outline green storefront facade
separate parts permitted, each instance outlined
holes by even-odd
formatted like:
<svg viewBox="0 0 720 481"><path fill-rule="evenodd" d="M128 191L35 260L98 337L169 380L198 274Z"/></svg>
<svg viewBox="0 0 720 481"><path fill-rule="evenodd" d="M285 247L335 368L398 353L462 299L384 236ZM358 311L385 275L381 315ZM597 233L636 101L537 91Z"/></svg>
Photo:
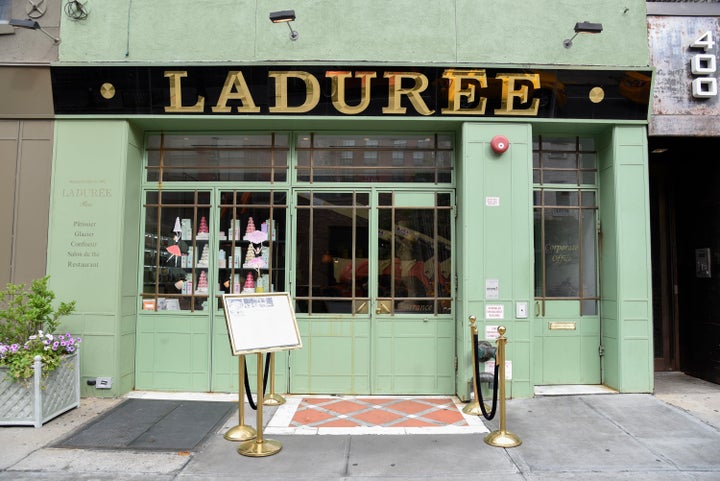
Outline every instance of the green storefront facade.
<svg viewBox="0 0 720 481"><path fill-rule="evenodd" d="M653 373L646 124L650 87L644 2L603 2L550 11L545 2L496 2L480 11L473 2L295 2L294 41L284 27L269 22L268 13L288 7L267 1L206 2L213 15L196 15L197 1L168 6L137 0L96 7L85 20L63 20L59 61L51 67L56 117L47 269L59 298L78 299L78 311L64 324L84 337L81 378L112 377L112 390L83 386L85 395L118 395L133 390L237 392L237 360L230 353L221 294L245 290L289 292L293 302L304 347L275 357L275 383L278 392L356 394L456 394L467 400L472 387L469 316L477 317L482 338L499 325L507 326L511 397L532 397L536 385L603 384L623 392L651 392ZM604 25L601 35L578 35L567 48L563 42L585 18ZM252 227L266 236L249 242Z"/></svg>

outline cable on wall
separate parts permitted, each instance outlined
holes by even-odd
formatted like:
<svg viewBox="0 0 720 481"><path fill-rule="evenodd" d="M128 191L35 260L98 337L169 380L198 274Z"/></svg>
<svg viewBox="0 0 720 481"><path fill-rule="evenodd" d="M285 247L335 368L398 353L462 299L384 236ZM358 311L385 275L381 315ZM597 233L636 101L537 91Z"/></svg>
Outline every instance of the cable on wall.
<svg viewBox="0 0 720 481"><path fill-rule="evenodd" d="M74 20L84 20L89 16L89 12L85 4L77 0L68 0L64 7L65 14L70 18Z"/></svg>

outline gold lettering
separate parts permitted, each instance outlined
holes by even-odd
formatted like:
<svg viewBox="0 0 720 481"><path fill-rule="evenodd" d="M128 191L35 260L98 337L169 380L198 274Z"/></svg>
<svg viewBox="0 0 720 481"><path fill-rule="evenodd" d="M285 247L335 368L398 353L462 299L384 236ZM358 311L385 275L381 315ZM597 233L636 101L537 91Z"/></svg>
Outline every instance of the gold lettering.
<svg viewBox="0 0 720 481"><path fill-rule="evenodd" d="M447 104L438 107L443 115L485 115L487 108L488 94L482 93L494 80L488 79L486 69L450 69L443 70L442 79L447 82ZM269 113L300 114L312 111L320 102L320 82L312 73L303 71L270 71L267 76L275 81L275 104L269 107ZM336 112L347 115L358 115L366 111L372 101L372 82L379 74L375 71L337 71L327 70L324 76L331 81L331 100ZM538 116L540 99L532 99L533 92L541 87L539 74L519 73L499 73L495 78L501 85L500 105L493 114L499 116ZM429 80L425 74L418 72L389 71L383 74L388 83L387 104L382 107L382 114L406 114L407 108L403 104L405 96L418 115L429 116L437 111L429 108L423 96L429 86ZM251 91L242 71L228 71L216 103L211 109L213 113L259 113L262 109L255 102ZM187 87L183 88L183 79L188 77L188 70L164 71L164 76L169 82L169 104L164 107L165 113L203 113L205 109L205 97L197 95L195 105L183 105L183 89L187 98ZM356 105L349 105L347 97L348 82L354 91L359 83L359 98ZM305 84L290 92L290 81ZM353 91L352 100L357 98Z"/></svg>
<svg viewBox="0 0 720 481"><path fill-rule="evenodd" d="M427 77L421 73L411 72L386 72L383 77L388 79L388 105L382 109L383 114L405 114L406 108L401 106L401 96L406 95L417 112L422 115L431 115L435 111L429 109L420 95L427 87L429 83ZM414 81L414 87L402 89L402 79L410 79Z"/></svg>
<svg viewBox="0 0 720 481"><path fill-rule="evenodd" d="M224 85L216 105L212 107L212 112L216 113L231 112L232 108L227 105L228 100L233 99L237 99L242 102L242 106L237 106L237 112L242 113L256 113L260 111L260 107L256 106L243 75L241 71L229 71L226 77Z"/></svg>
<svg viewBox="0 0 720 481"><path fill-rule="evenodd" d="M501 107L495 110L495 115L537 116L539 107L539 99L534 99L529 108L523 109L518 109L514 108L514 99L519 99L521 103L527 103L529 99L529 90L526 82L531 83L534 89L540 89L540 80L538 74L517 74L503 73L495 76L502 81L502 92Z"/></svg>
<svg viewBox="0 0 720 481"><path fill-rule="evenodd" d="M377 72L355 72L355 78L361 78L361 99L358 105L354 106L350 106L346 103L345 94L345 80L353 75L351 71L326 71L326 78L331 78L332 84L332 102L337 111L344 114L353 115L363 112L369 105L371 97L370 79L376 78Z"/></svg>
<svg viewBox="0 0 720 481"><path fill-rule="evenodd" d="M165 107L164 109L166 113L195 113L204 111L204 96L198 96L198 100L194 106L182 106L182 97L181 78L187 77L188 75L187 71L165 71L164 76L169 78L170 105Z"/></svg>
<svg viewBox="0 0 720 481"><path fill-rule="evenodd" d="M478 88L487 88L487 78L485 70L466 70L446 69L443 73L443 78L449 79L448 96L448 107L441 110L441 114L458 115L481 115L485 113L487 99L481 97L478 102L476 107L472 108L461 108L461 98L466 97L469 103L475 102L475 98Z"/></svg>
<svg viewBox="0 0 720 481"><path fill-rule="evenodd" d="M304 113L310 111L318 104L320 96L320 88L319 81L311 73L300 71L270 71L268 75L270 77L275 78L275 105L268 108L270 113ZM288 78L298 78L305 83L306 97L303 103L298 106L288 106Z"/></svg>

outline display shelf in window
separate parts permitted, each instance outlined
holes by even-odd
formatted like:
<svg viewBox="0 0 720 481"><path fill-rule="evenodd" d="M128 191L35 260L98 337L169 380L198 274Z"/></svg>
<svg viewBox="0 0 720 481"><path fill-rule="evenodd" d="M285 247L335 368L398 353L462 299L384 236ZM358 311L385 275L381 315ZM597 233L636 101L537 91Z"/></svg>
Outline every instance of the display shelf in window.
<svg viewBox="0 0 720 481"><path fill-rule="evenodd" d="M274 237L274 221L269 219L261 224L261 228L257 229L253 216L249 216L245 221L244 233L241 237L243 220L231 218L227 236L224 231L219 233L218 266L220 280L225 279L219 289L220 295L224 292L237 293L263 292L272 290L271 275L271 250Z"/></svg>
<svg viewBox="0 0 720 481"><path fill-rule="evenodd" d="M170 295L142 297L142 311L204 311L209 309L209 300L207 296L198 296Z"/></svg>
<svg viewBox="0 0 720 481"><path fill-rule="evenodd" d="M209 297L213 280L213 256L211 247L209 223L210 213L210 192L171 192L150 192L146 193L145 240L141 302L141 308L145 311L201 311L210 309Z"/></svg>
<svg viewBox="0 0 720 481"><path fill-rule="evenodd" d="M216 249L212 254L217 256L217 287L216 296L218 309L223 309L222 294L227 293L269 292L285 288L285 244L282 235L286 222L287 192L230 190L220 192L218 210L217 232L213 233Z"/></svg>

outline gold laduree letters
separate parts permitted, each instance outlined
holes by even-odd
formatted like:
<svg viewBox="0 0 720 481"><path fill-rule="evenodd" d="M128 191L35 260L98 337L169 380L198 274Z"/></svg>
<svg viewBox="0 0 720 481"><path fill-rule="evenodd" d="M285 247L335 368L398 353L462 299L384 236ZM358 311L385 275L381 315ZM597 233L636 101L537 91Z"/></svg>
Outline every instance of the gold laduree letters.
<svg viewBox="0 0 720 481"><path fill-rule="evenodd" d="M310 112L319 104L321 90L320 83L315 75L304 71L269 71L267 76L275 81L275 103L269 107L269 113L281 113L296 114ZM442 115L486 115L487 98L480 96L479 90L488 88L488 78L485 69L446 69L441 77L447 81L447 99L440 111ZM377 78L377 71L325 71L325 77L330 79L332 105L340 114L351 115L360 114L366 110L372 98L371 80ZM501 83L500 107L494 110L494 115L513 116L534 116L538 115L539 99L530 100L531 89L540 89L540 74L514 73L497 73L491 81ZM435 110L428 107L421 94L428 88L430 82L426 75L418 72L386 71L383 76L387 87L387 103L382 109L382 114L405 114L408 108L402 106L402 98L406 97L418 114L425 116L434 114ZM210 108L213 113L259 113L261 108L256 103L241 70L228 71L216 104ZM163 73L169 81L170 105L165 106L165 113L202 113L205 109L205 97L198 95L193 105L182 105L182 79L188 77L188 71L174 70ZM299 105L289 105L288 79L297 79L305 84L305 97ZM349 105L346 100L346 81L352 78L360 81L360 101L355 105ZM530 103L529 107L519 108L514 107L516 98L523 105ZM238 100L231 106L227 104L229 100ZM472 107L463 107L463 99Z"/></svg>

